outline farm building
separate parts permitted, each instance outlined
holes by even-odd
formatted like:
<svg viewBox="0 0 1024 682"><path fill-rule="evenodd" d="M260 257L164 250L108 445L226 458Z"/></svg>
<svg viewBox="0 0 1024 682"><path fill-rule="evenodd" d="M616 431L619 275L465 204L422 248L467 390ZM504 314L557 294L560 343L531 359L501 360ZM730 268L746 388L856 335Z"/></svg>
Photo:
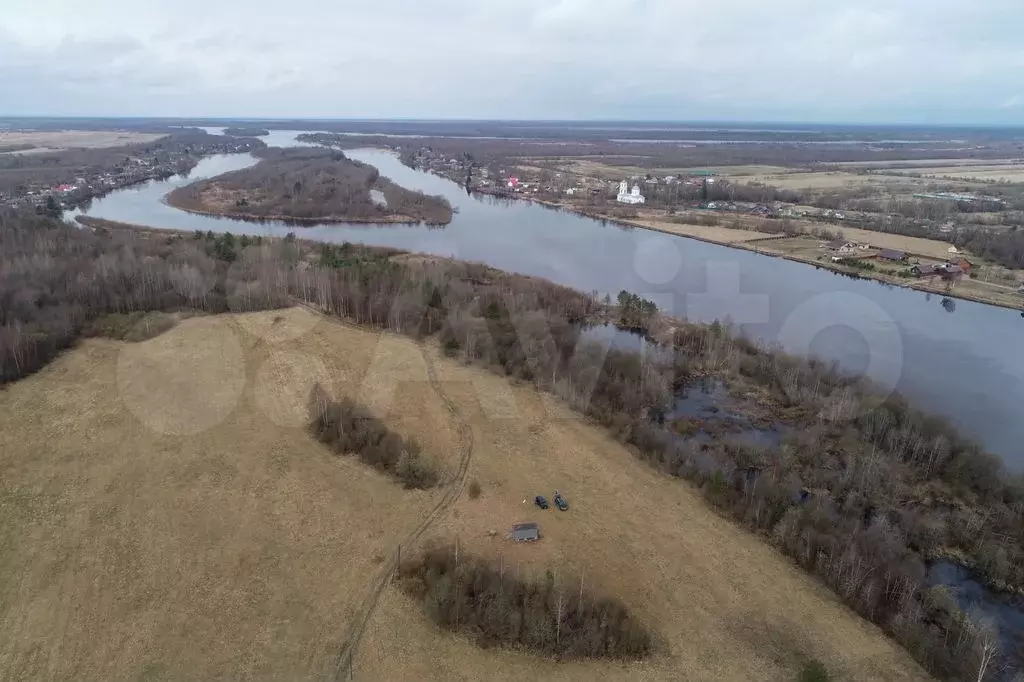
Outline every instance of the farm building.
<svg viewBox="0 0 1024 682"><path fill-rule="evenodd" d="M947 264L937 264L933 266L935 273L939 274L944 279L956 279L963 275L964 271L959 264L945 263Z"/></svg>
<svg viewBox="0 0 1024 682"><path fill-rule="evenodd" d="M837 239L830 241L826 244L827 248L834 250L851 249L856 248L856 243L843 239Z"/></svg>
<svg viewBox="0 0 1024 682"><path fill-rule="evenodd" d="M969 274L973 266L973 263L967 259L961 256L962 257L952 258L948 261L950 265L954 265L959 266L962 272Z"/></svg>
<svg viewBox="0 0 1024 682"><path fill-rule="evenodd" d="M535 541L540 539L540 533L538 524L534 523L521 523L513 526L511 534L512 539L518 542L529 541Z"/></svg>
<svg viewBox="0 0 1024 682"><path fill-rule="evenodd" d="M877 254L878 259L900 262L906 260L907 257L905 252L889 249L881 249Z"/></svg>

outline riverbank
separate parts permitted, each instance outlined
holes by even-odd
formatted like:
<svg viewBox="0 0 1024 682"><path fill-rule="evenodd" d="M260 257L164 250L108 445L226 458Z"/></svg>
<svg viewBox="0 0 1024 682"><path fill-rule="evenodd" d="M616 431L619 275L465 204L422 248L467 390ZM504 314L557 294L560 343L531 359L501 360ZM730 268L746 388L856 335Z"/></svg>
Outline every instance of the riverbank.
<svg viewBox="0 0 1024 682"><path fill-rule="evenodd" d="M133 285L123 295L133 308L188 305L210 311L279 308L297 299L352 321L415 336L435 336L445 354L552 392L625 444L654 471L691 481L712 506L783 551L836 592L839 598L914 650L938 672L949 673L963 652L948 651L945 637L930 626L957 616L927 605L927 617L906 619L903 607L927 598L917 587L925 558L944 549L961 552L979 566L993 552L1005 552L1007 563L990 566L985 579L1021 583L1016 498L998 464L940 420L923 417L894 396L880 407L868 388L837 374L826 364L757 345L716 325L687 324L660 316L650 302L626 297L613 309L588 294L476 264L440 257L406 259L352 243L325 253L324 245L303 240L261 245L244 254L220 238L132 240L99 233L71 235L71 246L41 234L26 252L64 249L36 262L37 275L27 281L51 281L84 251L112 254L64 295L82 311L125 304L105 298L81 299L108 278ZM620 350L600 352L581 337L583 323L611 308L619 324L671 343L658 353ZM761 427L760 419L737 421L752 405L766 411L766 419L785 422L784 446L742 442L723 420L732 419L737 428ZM711 394L711 380L721 381L731 395L708 406L708 415L679 410L688 394ZM951 506L970 511L970 518L988 519L989 534L979 545L977 533L946 512ZM179 274L183 265L209 275L204 287L183 289ZM15 347L40 342L39 333L22 333ZM59 308L34 314L44 321L64 319ZM686 428L666 429L681 414L687 417ZM717 428L717 436L703 441L698 431ZM848 576L855 575L863 589L849 590ZM917 510L914 519L896 513L908 507ZM16 329L34 329L27 318ZM856 471L852 479L834 473ZM581 510L590 497L580 494Z"/></svg>
<svg viewBox="0 0 1024 682"><path fill-rule="evenodd" d="M449 180L404 166L393 153L362 149L348 152L351 158L379 169L382 176L426 194L443 196L459 210L444 230L402 225L381 228L355 225L316 226L301 230L281 223L259 224L190 214L160 203L161 197L188 180L178 178L115 194L94 204L85 214L127 223L179 229L192 236L196 231L283 238L291 231L301 237L331 244L359 243L479 262L511 272L541 277L583 291L595 291L615 297L620 291L649 292L651 286L634 259L656 243L679 258L678 276L659 289L668 294L662 304L665 313L705 322L730 317L730 306L692 296L707 293L707 264L733 260L741 265L741 291L760 294L770 307L761 309L759 321L742 325L749 338L768 344L788 343L794 351L806 353L794 339L829 324L837 333L821 337L812 354L859 374L866 367L860 339L884 341L873 349L873 367L898 368L896 375L873 372L916 403L951 419L1018 470L1024 465L1018 445L1024 429L1012 407L1024 400L1024 358L1004 341L1020 331L1020 312L967 302L928 300L917 292L847 277L780 258L761 258L751 252L725 250L720 245L695 239L674 239L666 234L655 241L646 233L526 202L497 202L485 196L473 198ZM194 178L216 176L253 164L253 157L236 155L207 158L193 173ZM864 305L876 310L884 325L862 331ZM808 307L821 305L832 297L836 302L825 315L803 316ZM786 327L788 342L783 342L779 331Z"/></svg>
<svg viewBox="0 0 1024 682"><path fill-rule="evenodd" d="M952 285L935 277L907 278L881 270L866 270L848 266L820 257L812 257L776 248L785 239L805 239L810 246L820 240L809 235L794 237L721 227L684 224L625 218L583 208L570 204L525 196L508 197L502 194L502 198L523 199L557 210L570 212L583 217L606 221L622 226L639 228L684 237L731 248L746 250L762 255L805 264L853 278L871 280L888 285L1020 311L1024 312L1024 296L1016 292L1013 288L965 278Z"/></svg>

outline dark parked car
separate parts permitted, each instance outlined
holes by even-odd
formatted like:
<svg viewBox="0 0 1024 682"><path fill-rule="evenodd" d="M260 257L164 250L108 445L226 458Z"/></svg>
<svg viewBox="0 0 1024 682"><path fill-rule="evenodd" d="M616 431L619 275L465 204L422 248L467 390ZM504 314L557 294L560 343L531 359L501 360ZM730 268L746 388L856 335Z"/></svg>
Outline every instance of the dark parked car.
<svg viewBox="0 0 1024 682"><path fill-rule="evenodd" d="M544 496L539 495L535 497L535 504L540 508L544 510L549 509L549 504Z"/></svg>
<svg viewBox="0 0 1024 682"><path fill-rule="evenodd" d="M567 511L569 507L567 500L557 491L555 491L554 498L554 502L557 507L560 511Z"/></svg>

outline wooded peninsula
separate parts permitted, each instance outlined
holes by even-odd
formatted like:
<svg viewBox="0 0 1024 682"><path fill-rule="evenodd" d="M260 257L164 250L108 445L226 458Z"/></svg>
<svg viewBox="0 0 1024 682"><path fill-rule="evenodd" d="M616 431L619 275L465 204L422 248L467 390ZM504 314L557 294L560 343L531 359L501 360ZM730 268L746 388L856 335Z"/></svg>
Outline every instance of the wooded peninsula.
<svg viewBox="0 0 1024 682"><path fill-rule="evenodd" d="M224 135L239 137L257 137L268 136L271 132L268 130L263 128L249 127L229 127L224 130Z"/></svg>
<svg viewBox="0 0 1024 682"><path fill-rule="evenodd" d="M452 218L452 208L445 199L406 189L381 176L374 167L349 159L342 152L307 148L268 148L257 153L262 158L255 166L197 182L175 190L167 195L167 204L190 212L259 221L266 220L292 221L298 224L339 222L448 224Z"/></svg>

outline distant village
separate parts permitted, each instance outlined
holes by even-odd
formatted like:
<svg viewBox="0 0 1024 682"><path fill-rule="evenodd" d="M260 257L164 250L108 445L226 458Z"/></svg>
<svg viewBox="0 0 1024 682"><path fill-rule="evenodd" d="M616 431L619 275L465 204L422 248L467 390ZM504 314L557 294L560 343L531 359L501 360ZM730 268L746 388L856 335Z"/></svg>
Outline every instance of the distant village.
<svg viewBox="0 0 1024 682"><path fill-rule="evenodd" d="M771 240L793 237L800 231L785 231L785 220L808 220L837 226L856 227L869 218L867 213L802 205L775 200L758 202L727 198L750 190L730 183L728 178L712 170L690 170L682 174L632 176L616 180L499 163L478 164L467 157L455 157L424 148L400 150L404 161L414 167L446 177L467 187L470 191L515 199L520 198L626 218L644 215L639 211L661 209L669 215L685 216L702 224L717 224L729 216L747 216L747 225L753 219L779 220L771 229L761 220L751 229L772 230ZM945 258L905 252L829 236L829 230L820 229L821 241L815 242L812 235L802 235L809 246L798 248L800 257L809 262L827 262L855 271L871 270L894 277L943 281L949 286L964 277L974 277L977 267L952 245ZM965 193L936 192L914 196L923 199L971 202L999 202L998 198ZM947 233L955 228L952 220L935 225L938 232ZM899 216L883 216L882 220L895 219ZM1018 290L1024 294L1024 284Z"/></svg>
<svg viewBox="0 0 1024 682"><path fill-rule="evenodd" d="M186 134L167 137L150 144L124 148L125 156L114 164L85 163L74 166L40 167L31 171L40 179L24 181L15 188L0 189L0 204L15 207L34 207L41 212L71 209L115 190L155 179L163 179L191 171L203 157L215 154L250 152L262 144L253 140L216 136ZM53 176L63 177L68 181L55 183L46 179ZM95 150L98 155L110 156L111 149ZM42 159L41 154L32 159Z"/></svg>
<svg viewBox="0 0 1024 682"><path fill-rule="evenodd" d="M744 200L737 195L750 193L713 170L691 169L682 174L657 175L653 171L620 179L608 179L536 168L527 169L499 162L481 163L464 156L451 156L427 147L413 149L397 147L408 165L449 178L479 193L555 201L559 200L613 202L625 206L657 205L662 208L698 208L716 212L746 214L768 218L805 218L853 226L865 218L868 213L801 205L776 200L764 201ZM966 203L997 209L1006 202L998 197L960 192L914 193L916 199ZM939 232L950 232L954 226L951 222L937 226Z"/></svg>
<svg viewBox="0 0 1024 682"><path fill-rule="evenodd" d="M729 194L727 179L710 170L690 170L684 174L657 176L651 173L642 176L634 175L619 181L554 172L545 176L526 177L514 168L505 168L498 164L479 165L464 158L447 156L426 147L411 152L406 150L402 157L409 165L446 177L466 186L475 192L513 198L525 198L556 202L560 200L589 203L615 203L627 207L638 207L652 204L651 194L656 194L662 208L699 209L713 212L770 218L813 219L840 224L855 224L858 213L789 204L779 201L760 202L717 198Z"/></svg>

